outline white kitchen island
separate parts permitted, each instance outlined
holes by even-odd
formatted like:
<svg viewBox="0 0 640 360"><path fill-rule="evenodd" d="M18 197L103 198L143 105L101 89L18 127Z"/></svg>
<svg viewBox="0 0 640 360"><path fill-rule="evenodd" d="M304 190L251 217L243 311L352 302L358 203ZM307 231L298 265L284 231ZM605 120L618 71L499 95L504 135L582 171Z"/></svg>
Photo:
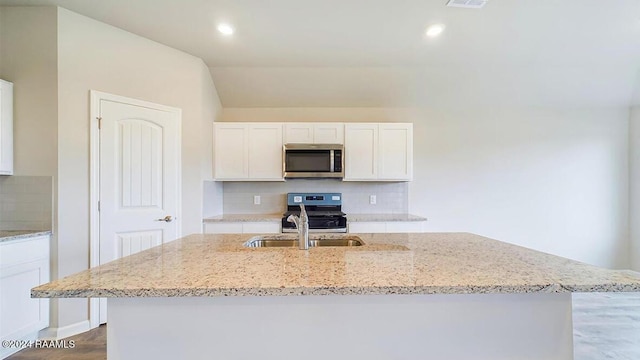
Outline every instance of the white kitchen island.
<svg viewBox="0 0 640 360"><path fill-rule="evenodd" d="M108 297L108 359L252 359L287 359L300 357L312 359L572 359L571 292L640 291L640 278L631 273L607 270L466 233L417 233L413 234L358 234L367 245L358 247L313 248L307 251L290 248L246 248L242 246L253 234L193 235L36 288L32 292L33 297Z"/></svg>

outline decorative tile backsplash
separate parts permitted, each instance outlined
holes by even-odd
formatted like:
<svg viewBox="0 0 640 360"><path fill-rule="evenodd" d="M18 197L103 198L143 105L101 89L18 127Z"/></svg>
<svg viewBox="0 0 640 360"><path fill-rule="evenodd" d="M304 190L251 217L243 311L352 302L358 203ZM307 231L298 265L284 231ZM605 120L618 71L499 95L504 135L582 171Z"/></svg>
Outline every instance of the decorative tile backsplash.
<svg viewBox="0 0 640 360"><path fill-rule="evenodd" d="M408 212L408 183L404 182L345 182L333 180L311 180L297 179L284 182L225 182L223 189L223 213L228 214L252 214L283 213L286 208L286 193L291 192L339 192L343 194L343 211L348 214L360 214L364 213L377 214L399 214ZM369 204L370 195L376 195L376 205ZM256 195L260 196L261 205L254 205L254 199Z"/></svg>
<svg viewBox="0 0 640 360"><path fill-rule="evenodd" d="M53 181L52 177L42 176L0 176L0 230L52 230L53 198Z"/></svg>

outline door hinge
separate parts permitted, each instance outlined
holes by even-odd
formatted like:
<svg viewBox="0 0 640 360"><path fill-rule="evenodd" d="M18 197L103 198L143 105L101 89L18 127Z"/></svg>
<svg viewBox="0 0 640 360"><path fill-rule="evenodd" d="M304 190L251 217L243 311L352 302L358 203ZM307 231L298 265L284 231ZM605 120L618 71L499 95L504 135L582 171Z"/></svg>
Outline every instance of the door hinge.
<svg viewBox="0 0 640 360"><path fill-rule="evenodd" d="M101 117L97 117L98 123L98 129L101 129L101 125L102 119Z"/></svg>
<svg viewBox="0 0 640 360"><path fill-rule="evenodd" d="M100 211L100 201L98 201L98 211Z"/></svg>

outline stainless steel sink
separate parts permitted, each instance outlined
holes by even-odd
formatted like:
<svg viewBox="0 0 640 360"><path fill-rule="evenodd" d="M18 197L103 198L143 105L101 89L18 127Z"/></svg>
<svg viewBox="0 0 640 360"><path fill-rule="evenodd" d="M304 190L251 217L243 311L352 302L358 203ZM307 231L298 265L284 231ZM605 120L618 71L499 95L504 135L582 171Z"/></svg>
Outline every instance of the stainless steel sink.
<svg viewBox="0 0 640 360"><path fill-rule="evenodd" d="M333 234L329 235L321 235L315 234L309 236L310 247L342 247L361 246L365 244L360 237L349 235L337 235ZM298 248L298 240L296 235L270 235L268 236L255 236L244 243L244 246L254 248L261 247Z"/></svg>

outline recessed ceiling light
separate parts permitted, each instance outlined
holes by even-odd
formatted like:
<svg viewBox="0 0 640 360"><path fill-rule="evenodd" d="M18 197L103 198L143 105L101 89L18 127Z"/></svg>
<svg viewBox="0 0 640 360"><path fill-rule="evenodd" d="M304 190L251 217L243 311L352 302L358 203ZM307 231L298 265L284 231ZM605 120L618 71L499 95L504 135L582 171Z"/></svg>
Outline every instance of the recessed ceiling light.
<svg viewBox="0 0 640 360"><path fill-rule="evenodd" d="M430 26L429 26L426 31L426 36L431 37L436 37L442 33L444 31L445 27L444 25L440 24L435 24Z"/></svg>
<svg viewBox="0 0 640 360"><path fill-rule="evenodd" d="M229 24L224 23L218 25L217 30L224 35L232 35L234 32L234 28L229 25Z"/></svg>

